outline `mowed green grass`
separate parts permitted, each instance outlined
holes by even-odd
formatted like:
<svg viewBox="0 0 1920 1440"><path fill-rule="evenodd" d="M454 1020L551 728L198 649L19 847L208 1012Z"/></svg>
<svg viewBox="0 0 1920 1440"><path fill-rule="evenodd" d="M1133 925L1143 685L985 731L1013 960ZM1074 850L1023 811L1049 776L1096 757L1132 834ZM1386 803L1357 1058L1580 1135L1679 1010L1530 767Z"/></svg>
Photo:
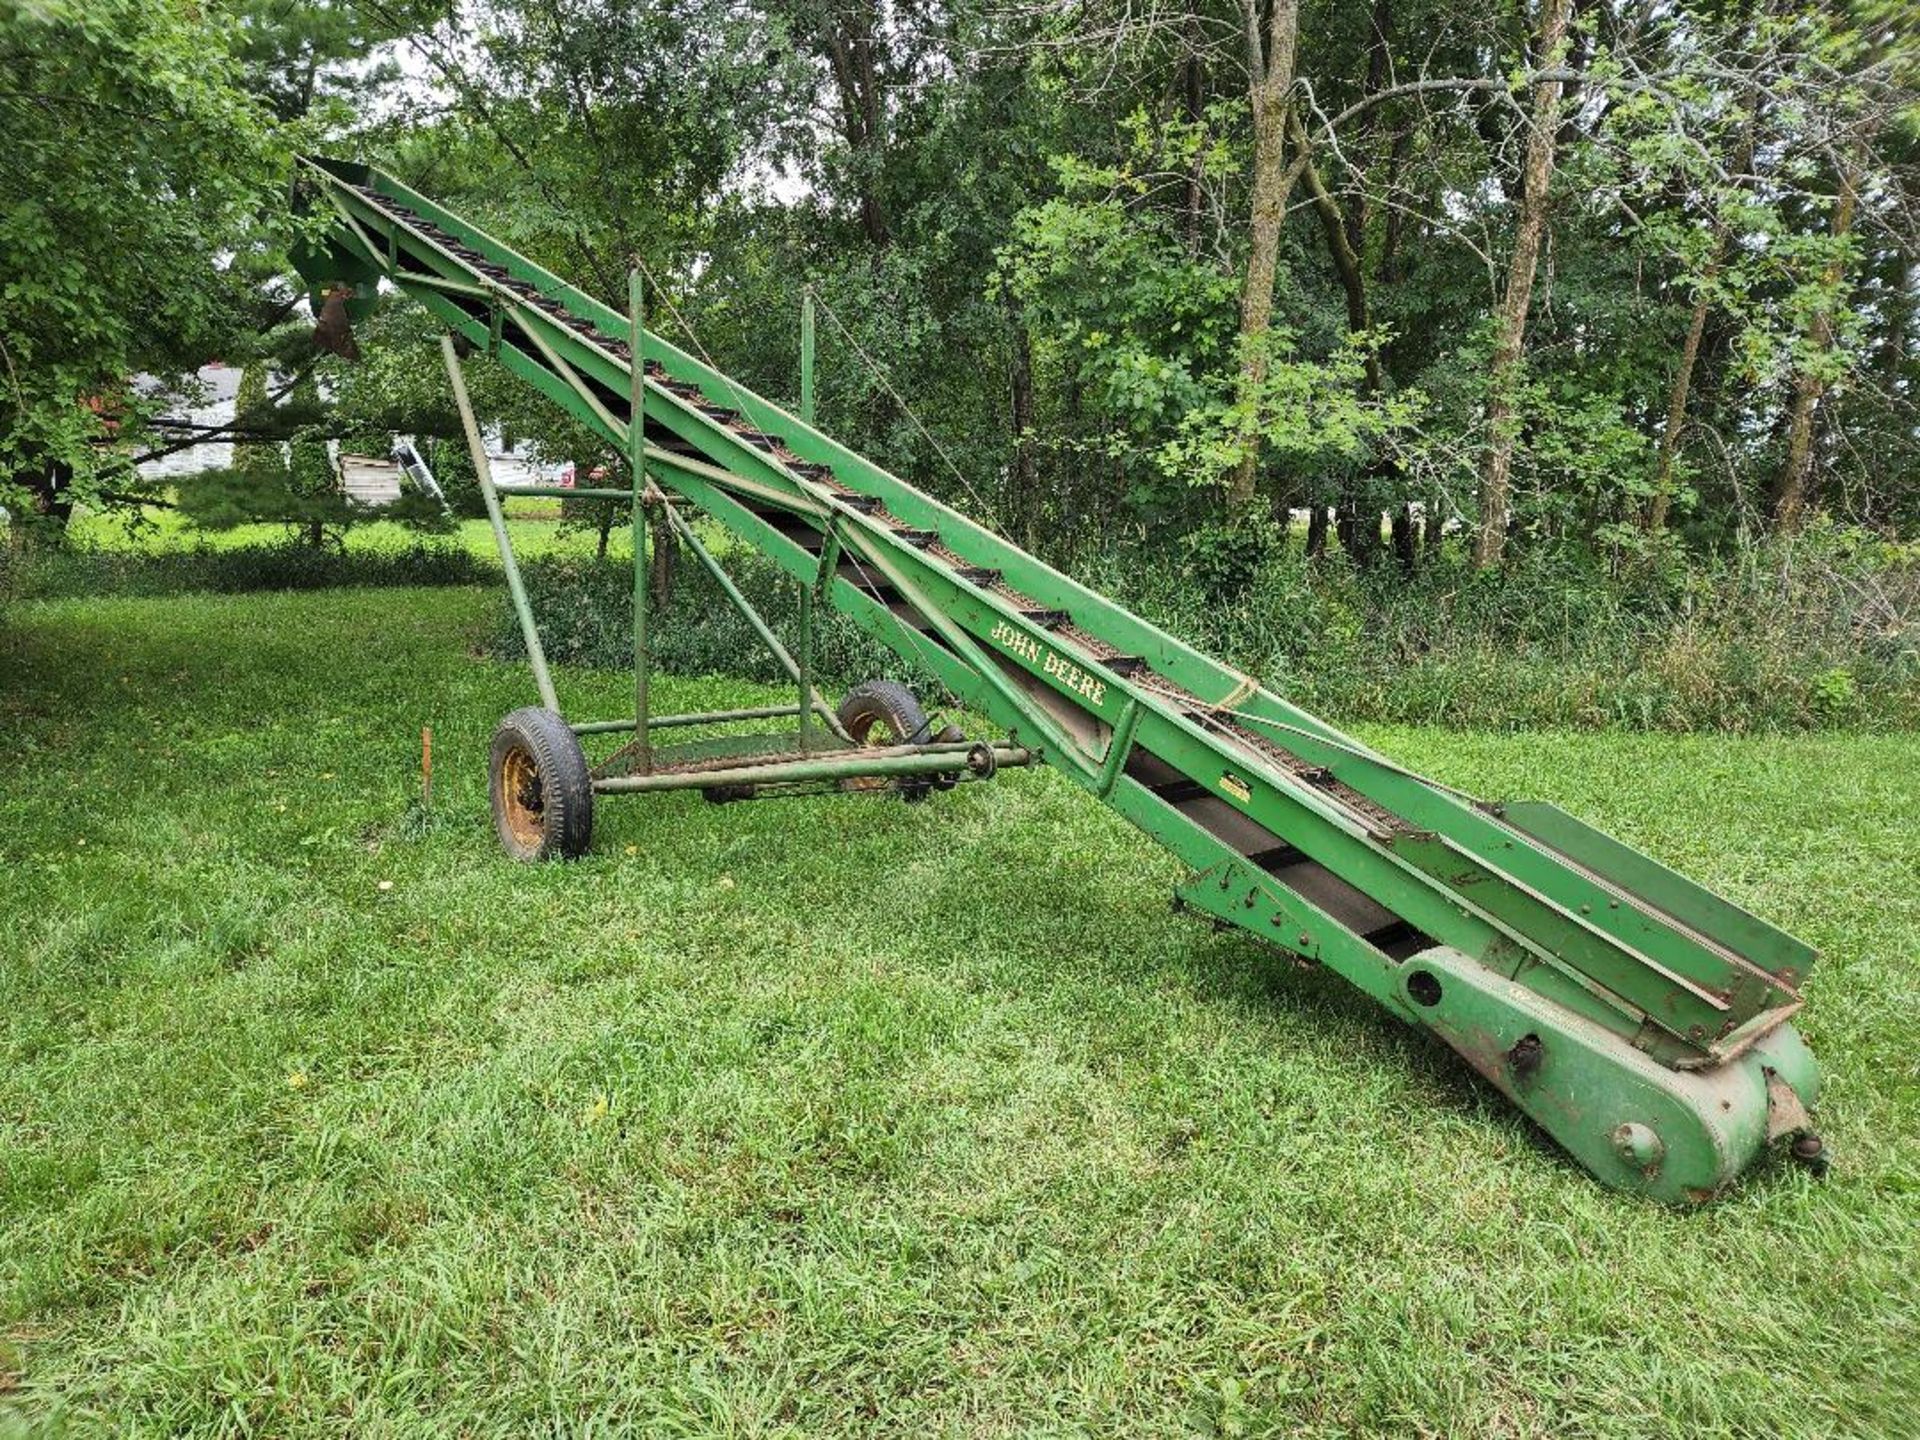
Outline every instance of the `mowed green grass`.
<svg viewBox="0 0 1920 1440"><path fill-rule="evenodd" d="M205 549L219 551L287 543L304 538L298 528L276 523L250 523L219 530L195 527L174 510L149 506L134 510L78 511L68 527L68 541L105 550L155 553ZM597 532L582 525L561 526L561 503L552 500L509 496L505 500L517 558L524 560L558 557L588 558L595 555ZM392 554L422 545L464 549L491 562L498 552L486 518L461 518L447 532L428 532L388 520L367 520L344 531L340 542L347 551ZM630 532L619 523L609 531L608 556L631 558Z"/></svg>
<svg viewBox="0 0 1920 1440"><path fill-rule="evenodd" d="M20 1429L338 1435L583 1433L969 1435L1901 1435L1920 1412L1920 1103L1914 1027L1920 1016L1920 742L1914 737L1765 740L1367 732L1397 755L1459 785L1561 801L1822 946L1803 1026L1828 1069L1829 1179L1776 1163L1708 1210L1681 1214L1601 1190L1432 1040L1392 1022L1332 977L1169 912L1175 864L1051 773L1014 774L915 806L865 797L710 808L687 796L606 803L590 859L525 869L499 856L486 817L483 750L497 716L531 695L524 673L471 657L499 599L459 589L16 605L0 625L0 1400ZM666 678L655 703L675 709L753 701L767 693L725 681ZM574 712L620 713L621 676L564 675ZM432 819L411 815L424 724L438 759Z"/></svg>

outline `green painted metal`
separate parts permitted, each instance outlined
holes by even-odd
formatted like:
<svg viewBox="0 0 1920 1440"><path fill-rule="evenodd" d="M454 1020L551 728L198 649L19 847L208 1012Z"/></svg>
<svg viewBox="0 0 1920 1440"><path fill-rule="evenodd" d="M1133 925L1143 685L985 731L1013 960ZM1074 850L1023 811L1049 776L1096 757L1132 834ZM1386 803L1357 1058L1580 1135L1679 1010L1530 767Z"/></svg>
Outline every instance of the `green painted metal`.
<svg viewBox="0 0 1920 1440"><path fill-rule="evenodd" d="M1007 730L1011 746L1061 771L1145 831L1193 868L1182 902L1335 970L1395 1014L1445 1040L1606 1182L1683 1203L1719 1191L1781 1134L1804 1128L1818 1073L1789 1025L1814 956L1806 946L1622 845L1543 805L1491 807L1413 774L1041 562L824 435L811 424L811 347L803 313L802 415L793 415L572 287L390 178L362 165L306 161L301 182L336 219L329 254L301 257L311 281L364 284L370 267L635 459L647 472ZM606 780L609 790L657 788L632 775ZM808 667L785 657L808 707Z"/></svg>
<svg viewBox="0 0 1920 1440"><path fill-rule="evenodd" d="M815 417L814 380L815 354L815 328L814 297L809 290L803 295L801 329L799 414L810 425Z"/></svg>
<svg viewBox="0 0 1920 1440"><path fill-rule="evenodd" d="M590 487L525 485L513 487L502 494L504 499L523 498L577 499L604 500L626 502L633 500L633 492L625 489Z"/></svg>
<svg viewBox="0 0 1920 1440"><path fill-rule="evenodd" d="M629 390L629 414L631 418L626 435L629 479L631 483L630 516L633 575L632 596L632 644L635 688L634 751L636 768L643 772L652 768L649 716L651 660L649 632L648 484L645 465L646 390L642 367L632 367ZM631 354L645 354L644 289L641 269L636 261L628 270L628 338Z"/></svg>
<svg viewBox="0 0 1920 1440"><path fill-rule="evenodd" d="M1655 861L1545 802L1514 802L1496 808L1495 816L1621 891L1636 896L1703 935L1718 935L1733 943L1739 953L1790 986L1805 977L1816 959L1815 950Z"/></svg>
<svg viewBox="0 0 1920 1440"><path fill-rule="evenodd" d="M645 724L650 730L739 723L748 721L798 716L800 708L792 705L750 707L660 716L649 715ZM632 717L615 720L575 723L569 726L576 735L631 733L636 727Z"/></svg>
<svg viewBox="0 0 1920 1440"><path fill-rule="evenodd" d="M807 752L792 732L783 730L710 735L661 747L656 753L656 763L662 769L711 768L713 762L722 761L744 763L757 760L790 761L806 757ZM841 747L830 739L823 740L820 748L853 751L851 746Z"/></svg>
<svg viewBox="0 0 1920 1440"><path fill-rule="evenodd" d="M503 567L509 591L542 704L557 714L559 705L536 624L510 542L483 437L471 407L452 337L443 335L440 344L480 490Z"/></svg>
<svg viewBox="0 0 1920 1440"><path fill-rule="evenodd" d="M736 785L770 786L821 783L851 779L920 777L1020 767L1031 763L1031 753L1022 747L973 745L961 753L936 749L903 748L897 753L878 756L850 755L843 758L813 757L727 769L679 771L657 770L651 774L614 776L594 781L595 793L642 793L687 789L705 789ZM969 764L970 755L981 754L986 762L977 768Z"/></svg>

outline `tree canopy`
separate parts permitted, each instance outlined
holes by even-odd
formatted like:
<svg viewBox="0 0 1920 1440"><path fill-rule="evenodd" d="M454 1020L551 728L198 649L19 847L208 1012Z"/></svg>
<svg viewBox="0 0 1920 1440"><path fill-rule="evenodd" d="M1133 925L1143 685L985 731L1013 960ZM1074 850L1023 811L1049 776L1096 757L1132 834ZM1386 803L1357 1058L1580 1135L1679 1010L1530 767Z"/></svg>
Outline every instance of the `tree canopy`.
<svg viewBox="0 0 1920 1440"><path fill-rule="evenodd" d="M1915 37L1898 0L1690 0L1654 7L1614 0L1368 0L950 0L521 0L193 5L37 1L0 18L0 103L11 143L0 157L0 327L13 403L0 431L10 493L46 508L53 479L96 501L131 493L126 454L143 419L129 375L179 372L214 354L296 359L298 336L263 342L283 301L286 155L311 146L374 159L588 288L612 296L626 254L645 257L670 313L721 366L776 394L793 391L799 296L822 304L821 418L828 427L939 494L1056 553L1137 536L1243 546L1307 510L1309 546L1371 564L1458 528L1487 566L1514 544L1566 542L1615 555L1734 543L1824 512L1892 532L1916 523ZM513 430L574 459L585 441L539 404L501 389L491 401ZM308 356L327 396L352 396L338 362ZM445 410L416 348L417 409Z"/></svg>

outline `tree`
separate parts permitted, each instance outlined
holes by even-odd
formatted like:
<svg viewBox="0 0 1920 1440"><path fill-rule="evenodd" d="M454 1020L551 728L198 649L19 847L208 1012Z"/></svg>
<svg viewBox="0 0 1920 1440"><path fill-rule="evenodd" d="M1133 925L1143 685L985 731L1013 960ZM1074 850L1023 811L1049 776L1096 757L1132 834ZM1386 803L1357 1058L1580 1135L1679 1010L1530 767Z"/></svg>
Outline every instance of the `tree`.
<svg viewBox="0 0 1920 1440"><path fill-rule="evenodd" d="M10 401L0 412L0 501L13 513L16 544L33 534L59 534L75 502L114 503L147 498L127 454L148 435L147 422L158 403L135 392L127 382L138 371L173 377L193 370L259 322L263 300L247 283L239 257L274 249L285 236L282 158L270 121L244 91L227 53L227 25L220 13L180 0L42 0L0 11L0 251L0 360Z"/></svg>
<svg viewBox="0 0 1920 1440"><path fill-rule="evenodd" d="M1547 211L1560 118L1561 81L1549 78L1535 85L1513 248L1495 321L1495 340L1490 369L1486 451L1480 490L1480 519L1474 550L1475 564L1484 568L1500 563L1511 515L1511 471L1517 431L1516 398L1522 372L1526 326ZM1558 60L1566 37L1571 0L1541 0L1538 53L1543 66Z"/></svg>
<svg viewBox="0 0 1920 1440"><path fill-rule="evenodd" d="M1281 236L1296 170L1288 171L1286 148L1298 38L1298 0L1270 0L1264 37L1257 0L1242 0L1253 139L1249 202L1248 247L1240 305L1240 339L1243 406L1252 414L1258 411L1270 361L1269 335ZM1228 485L1227 504L1230 515L1243 516L1252 507L1260 450L1259 427L1252 423Z"/></svg>
<svg viewBox="0 0 1920 1440"><path fill-rule="evenodd" d="M381 16L356 0L306 0L296 5L280 0L228 0L237 20L229 42L243 84L282 122L304 121L324 109L329 127L345 128L357 123L363 110L400 77L392 57L381 52L384 44L432 16L431 5L394 5Z"/></svg>
<svg viewBox="0 0 1920 1440"><path fill-rule="evenodd" d="M236 29L178 2L140 11L135 23L206 55L267 155L293 138L370 155L576 283L617 302L625 254L646 257L657 324L749 385L791 395L799 297L819 297L822 423L917 483L1059 555L1124 534L1167 545L1228 516L1254 554L1307 504L1309 549L1327 544L1329 504L1347 556L1379 553L1382 509L1410 565L1420 505L1434 537L1478 511L1470 548L1490 566L1513 531L1611 556L1668 533L1664 546L1737 544L1781 495L1784 517L1825 505L1884 525L1912 515L1916 336L1914 48L1889 0L1536 1L1523 11L1456 0L957 0L935 8L919 0L337 0L305 7L233 0ZM77 143L91 149L75 189L115 191L76 231L91 313L141 318L133 288L96 240L134 213L171 284L151 332L75 375L51 376L65 315L18 324L18 295L0 303L0 343L33 351L20 371L43 429L82 435L63 458L22 444L25 406L0 424L44 492L136 493L128 463L147 408L120 383L137 368L171 375L213 352L277 376L235 437L278 449L301 435L376 445L382 426L431 435L444 402L388 370L375 346L356 369L320 360L315 415L290 391L314 361L292 328L275 330L279 176L204 225L189 205L183 245L117 176L111 157L158 141L107 108ZM135 105L177 114L150 50L92 38L56 62L70 1L37 7L18 68L42 73L0 105L33 121L28 144L54 144L49 96L94 52L143 54ZM556 413L506 384L480 397L490 417L555 457L598 463ZM223 137L192 162L229 174L231 128L204 108L192 131ZM424 59L396 77L381 46L396 39ZM82 100L125 105L116 73ZM187 295L215 324L164 311ZM41 187L16 163L31 217Z"/></svg>

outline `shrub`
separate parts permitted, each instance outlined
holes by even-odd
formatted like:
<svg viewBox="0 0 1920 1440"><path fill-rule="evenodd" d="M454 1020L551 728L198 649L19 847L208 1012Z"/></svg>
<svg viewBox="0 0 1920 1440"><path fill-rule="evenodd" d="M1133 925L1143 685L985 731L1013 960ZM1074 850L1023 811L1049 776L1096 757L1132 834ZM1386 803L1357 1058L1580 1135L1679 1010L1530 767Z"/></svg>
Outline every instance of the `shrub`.
<svg viewBox="0 0 1920 1440"><path fill-rule="evenodd" d="M446 586L497 581L498 569L456 544L418 543L399 551L321 549L296 541L269 544L150 552L82 545L18 551L10 556L0 555L0 593L14 599L43 599L107 595L162 596L199 592L230 593L265 590L302 590L349 586Z"/></svg>
<svg viewBox="0 0 1920 1440"><path fill-rule="evenodd" d="M632 568L625 562L551 558L523 563L522 574L549 661L626 668L632 664ZM774 684L787 679L785 672L706 570L683 557L668 605L653 616L649 642L656 668L681 675L725 674ZM895 678L923 685L928 677L862 631L845 614L817 606L815 669L824 690L870 678ZM799 586L770 560L750 553L727 556L727 573L793 653L797 648ZM526 652L518 623L504 594L492 649L500 658L523 659Z"/></svg>
<svg viewBox="0 0 1920 1440"><path fill-rule="evenodd" d="M1337 557L1309 562L1296 547L1272 547L1239 588L1225 588L1212 550L1184 552L1177 562L1125 552L1110 552L1079 566L1082 578L1154 622L1314 710L1345 719L1510 729L1525 726L1651 730L1744 730L1920 724L1920 662L1912 617L1920 613L1920 573L1914 555L1842 534L1822 534L1727 562L1616 575L1580 558L1543 549L1521 554L1499 575L1475 573L1462 556L1443 549L1410 579L1395 569L1358 572ZM619 564L545 560L525 568L551 658L605 666L630 665L630 570ZM678 593L653 633L656 664L679 673L726 673L775 682L783 674L705 573L684 565ZM823 615L818 667L824 682L848 683L874 674L908 678L904 663L838 614ZM730 556L730 573L790 644L797 619L794 586L770 561ZM503 603L496 652L523 655L518 628Z"/></svg>
<svg viewBox="0 0 1920 1440"><path fill-rule="evenodd" d="M1509 728L1523 726L1735 731L1850 726L1909 727L1920 722L1920 554L1851 532L1818 529L1793 541L1685 566L1612 573L1590 558L1545 547L1521 553L1498 574L1474 572L1463 555L1444 549L1410 579L1393 566L1359 573L1338 557L1310 563L1294 548L1274 553L1242 595L1210 605L1164 572L1135 585L1145 615L1316 710L1344 718ZM1138 572L1119 560L1108 567L1115 576Z"/></svg>

